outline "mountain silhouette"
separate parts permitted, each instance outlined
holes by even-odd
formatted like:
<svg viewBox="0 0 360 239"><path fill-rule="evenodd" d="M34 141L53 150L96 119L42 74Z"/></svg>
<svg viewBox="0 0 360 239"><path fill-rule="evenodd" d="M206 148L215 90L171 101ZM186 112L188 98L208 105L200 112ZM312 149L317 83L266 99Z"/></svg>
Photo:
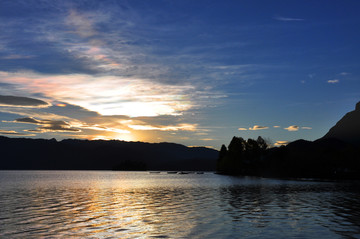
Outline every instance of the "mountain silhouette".
<svg viewBox="0 0 360 239"><path fill-rule="evenodd" d="M9 169L18 170L180 170L190 170L213 171L216 167L216 160L218 156L218 151L213 149L202 147L187 147L183 145L172 143L158 143L130 142L114 140L107 141L103 140L86 140L68 139L60 141L43 139L15 138L11 138L0 136L0 170Z"/></svg>
<svg viewBox="0 0 360 239"><path fill-rule="evenodd" d="M360 103L359 101L356 105L355 110L347 113L341 120L336 123L322 139L330 139L332 138L341 140L348 143L359 144L360 144Z"/></svg>
<svg viewBox="0 0 360 239"><path fill-rule="evenodd" d="M253 149L245 147L247 142L241 138L242 143L236 143L240 140L235 136L227 148L223 145L220 152L217 167L218 173L238 175L248 175L266 177L293 178L310 178L333 179L360 179L360 102L356 104L355 110L348 113L333 127L329 131L326 135L319 139L314 141L307 141L302 139L289 143L287 146L275 147L264 150L260 150L257 154L253 153Z"/></svg>

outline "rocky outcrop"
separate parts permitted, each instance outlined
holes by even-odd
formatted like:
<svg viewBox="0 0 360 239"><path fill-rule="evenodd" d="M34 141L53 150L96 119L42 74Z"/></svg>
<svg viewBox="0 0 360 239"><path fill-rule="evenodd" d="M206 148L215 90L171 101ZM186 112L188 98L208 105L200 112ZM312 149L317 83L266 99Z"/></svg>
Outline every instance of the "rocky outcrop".
<svg viewBox="0 0 360 239"><path fill-rule="evenodd" d="M354 144L359 144L360 146L360 103L359 101L356 105L355 110L348 113L329 130L329 132L321 139L328 139L332 138L342 140L342 141Z"/></svg>

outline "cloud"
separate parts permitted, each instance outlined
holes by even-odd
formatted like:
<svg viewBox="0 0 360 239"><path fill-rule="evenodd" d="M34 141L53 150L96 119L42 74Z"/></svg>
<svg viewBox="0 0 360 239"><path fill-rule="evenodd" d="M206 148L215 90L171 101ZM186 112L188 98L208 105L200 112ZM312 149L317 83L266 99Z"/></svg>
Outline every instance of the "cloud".
<svg viewBox="0 0 360 239"><path fill-rule="evenodd" d="M11 130L0 130L0 135L8 135L23 136L35 136L35 134L31 134L21 133Z"/></svg>
<svg viewBox="0 0 360 239"><path fill-rule="evenodd" d="M62 8L54 3L55 7L45 6L52 18L43 18L43 15L36 16L37 22L37 27L30 26L28 31L37 33L26 37L26 41L20 43L29 47L29 55L33 54L38 62L22 64L21 68L43 73L18 72L0 80L6 83L14 83L17 89L30 94L41 92L48 100L65 102L80 106L103 115L127 115L132 117L145 116L172 115L179 115L189 110L202 107L209 101L217 103L216 99L227 98L226 94L214 89L206 89L202 86L214 85L213 81L226 77L235 77L240 78L248 68L256 68L252 65L224 66L219 69L208 69L209 63L202 59L210 59L206 50L199 59L199 48L203 46L196 46L196 55L180 53L173 54L173 49L163 57L166 46L160 39L161 34L168 34L169 29L150 30L156 25L148 25L147 18L143 18L132 11L128 11L116 4L101 4L99 8L95 7L98 3L91 4L89 8L76 7L76 3L63 6L61 13L53 10ZM10 30L19 29L19 25L13 22L14 26L5 27ZM10 35L9 39L20 37L17 35ZM56 73L56 75L49 75L44 73ZM200 64L193 64L194 59ZM152 28L142 27L136 26L148 26ZM17 72L13 68L10 72Z"/></svg>
<svg viewBox="0 0 360 239"><path fill-rule="evenodd" d="M342 72L340 73L339 74L339 75L344 76L350 75L351 73L346 72Z"/></svg>
<svg viewBox="0 0 360 239"><path fill-rule="evenodd" d="M249 128L249 130L260 130L267 129L270 127L264 126L254 125L254 126Z"/></svg>
<svg viewBox="0 0 360 239"><path fill-rule="evenodd" d="M311 79L315 77L317 75L315 74L308 74L308 77Z"/></svg>
<svg viewBox="0 0 360 239"><path fill-rule="evenodd" d="M18 115L18 117L24 117L41 118L45 118L49 120L61 120L68 121L72 118L67 116L65 113L64 115L56 113L52 113L52 107L42 109L36 108L30 108L10 107L0 107L0 112L3 113ZM80 111L80 113L79 117L81 118L83 116ZM12 122L4 121L3 122L11 123Z"/></svg>
<svg viewBox="0 0 360 239"><path fill-rule="evenodd" d="M275 141L277 142L273 145L276 146L285 146L290 142L288 141Z"/></svg>
<svg viewBox="0 0 360 239"><path fill-rule="evenodd" d="M34 58L34 56L30 55L26 55L10 54L12 55L8 55L6 56L0 57L0 59L11 60L27 59Z"/></svg>
<svg viewBox="0 0 360 239"><path fill-rule="evenodd" d="M40 120L30 117L26 117L24 118L20 118L15 120L14 123L25 123L30 124L41 125L41 126L34 130L25 130L23 131L32 132L42 133L47 132L82 132L78 129L74 128L68 123L64 121L44 120Z"/></svg>
<svg viewBox="0 0 360 239"><path fill-rule="evenodd" d="M65 23L73 29L75 29L74 33L75 33L84 38L87 38L95 35L98 33L93 29L94 22L92 19L91 15L81 14L76 11L73 8L69 13L67 17Z"/></svg>
<svg viewBox="0 0 360 239"><path fill-rule="evenodd" d="M216 139L210 138L204 138L199 140L206 141L212 141Z"/></svg>
<svg viewBox="0 0 360 239"><path fill-rule="evenodd" d="M335 80L328 80L327 83L332 84L340 83L339 82L339 80L337 79L333 79Z"/></svg>
<svg viewBox="0 0 360 239"><path fill-rule="evenodd" d="M301 129L310 130L313 128L311 127L301 127Z"/></svg>
<svg viewBox="0 0 360 239"><path fill-rule="evenodd" d="M190 84L176 85L168 85L143 79L136 79L113 76L94 76L82 74L64 75L46 75L29 72L23 72L11 73L3 72L3 76L0 80L5 83L11 82L16 87L26 90L28 94L32 94L40 92L47 98L80 106L91 111L97 112L103 115L126 115L134 117L139 116L177 115L194 107L194 101L198 94L207 93ZM38 105L47 103L36 101Z"/></svg>
<svg viewBox="0 0 360 239"><path fill-rule="evenodd" d="M273 126L273 128L280 128L282 126Z"/></svg>
<svg viewBox="0 0 360 239"><path fill-rule="evenodd" d="M38 93L43 95L39 98L48 101L53 105L45 110L19 109L8 108L3 110L21 113L17 118L30 116L34 119L46 119L50 121L61 121L68 124L60 124L64 128L74 128L82 130L82 136L94 130L105 137L109 136L111 132L144 135L163 135L172 133L189 135L204 129L192 123L199 122L207 123L199 113L194 117L182 117L199 109L217 106L228 94L221 92L228 90L228 86L234 86L234 90L248 84L252 84L252 80L262 77L265 72L262 66L253 64L243 65L229 65L235 56L226 53L244 48L244 43L220 34L213 36L209 35L212 39L208 41L199 38L199 29L207 25L188 25L193 19L183 19L186 21L167 21L166 19L178 19L173 13L150 7L165 18L150 17L140 9L135 9L137 5L115 1L109 2L93 1L84 8L84 2L65 3L54 1L42 1L33 5L33 11L26 11L30 4L14 4L15 8L22 7L22 14L10 17L2 16L2 33L6 52L1 54L10 56L14 60L2 61L0 67L9 75L0 77L0 84L12 84L9 93L0 91L4 95L21 92L23 96L31 97ZM173 117L161 120L157 117L165 115ZM127 125L132 125L143 130L132 129ZM190 45L186 40L191 36L193 40ZM23 27L28 21L36 24L26 24L26 32ZM46 124L32 123L45 128ZM72 105L84 109L80 112ZM34 56L30 61L25 55ZM139 116L149 116L145 119L139 119ZM228 29L239 29L235 25ZM126 122L130 117L133 123ZM217 55L221 51L226 55ZM32 69L25 72L21 69ZM262 127L252 127L256 130ZM197 130L191 131L195 126Z"/></svg>
<svg viewBox="0 0 360 239"><path fill-rule="evenodd" d="M298 131L299 130L299 126L295 125L292 125L286 128L284 128L285 130L292 131Z"/></svg>
<svg viewBox="0 0 360 239"><path fill-rule="evenodd" d="M39 125L43 124L43 122L30 117L25 117L27 118L20 118L15 120L14 122L19 123L24 123L35 124Z"/></svg>
<svg viewBox="0 0 360 239"><path fill-rule="evenodd" d="M169 131L196 131L197 127L197 124L184 124L172 125L162 126L144 125L133 125L129 124L128 127L135 130L150 130Z"/></svg>
<svg viewBox="0 0 360 239"><path fill-rule="evenodd" d="M238 128L239 131L246 131L248 129L244 128Z"/></svg>
<svg viewBox="0 0 360 239"><path fill-rule="evenodd" d="M0 106L22 107L39 108L48 107L51 105L50 104L44 101L32 98L15 96L0 95Z"/></svg>
<svg viewBox="0 0 360 239"><path fill-rule="evenodd" d="M125 127L121 125L120 127L110 127L106 126L106 122L105 122L102 124L91 124L83 122L72 122L72 127L80 128L83 129L100 131L116 133L123 134L129 134L130 132L129 130L123 129L121 129Z"/></svg>
<svg viewBox="0 0 360 239"><path fill-rule="evenodd" d="M305 21L305 19L299 18L292 18L279 16L275 16L274 19L279 21L283 21L287 22L292 21Z"/></svg>

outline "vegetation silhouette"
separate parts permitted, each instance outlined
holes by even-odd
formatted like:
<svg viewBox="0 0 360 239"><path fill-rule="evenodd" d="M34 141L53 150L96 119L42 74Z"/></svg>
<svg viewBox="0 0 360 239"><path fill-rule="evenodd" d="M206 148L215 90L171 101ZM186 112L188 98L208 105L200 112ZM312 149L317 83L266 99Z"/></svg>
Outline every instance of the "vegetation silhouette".
<svg viewBox="0 0 360 239"><path fill-rule="evenodd" d="M249 139L246 142L243 138L234 136L229 145L227 149L223 144L219 153L219 157L217 167L218 172L225 174L230 174L253 175L257 175L257 167L260 163L268 145L266 143L264 139L259 136L257 140Z"/></svg>
<svg viewBox="0 0 360 239"><path fill-rule="evenodd" d="M109 141L101 140L84 140L68 139L57 142L54 138L50 140L42 139L16 138L11 138L0 136L0 147L1 153L0 170L103 170L187 170L214 171L216 168L216 160L218 155L218 151L213 149L202 147L187 147L183 145L172 143L156 143L130 142L114 140Z"/></svg>
<svg viewBox="0 0 360 239"><path fill-rule="evenodd" d="M285 146L269 148L269 146L260 136L257 140L249 139L247 141L240 137L233 137L228 147L222 144L217 164L217 171L222 174L243 175L269 177L304 178L350 179L360 179L360 101L356 106L355 110L346 114L325 136L315 141L297 140Z"/></svg>

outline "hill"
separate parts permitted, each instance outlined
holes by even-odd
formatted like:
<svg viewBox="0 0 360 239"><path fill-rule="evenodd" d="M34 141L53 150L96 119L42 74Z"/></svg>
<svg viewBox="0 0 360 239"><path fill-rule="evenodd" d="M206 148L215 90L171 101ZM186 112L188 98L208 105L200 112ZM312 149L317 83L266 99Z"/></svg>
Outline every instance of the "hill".
<svg viewBox="0 0 360 239"><path fill-rule="evenodd" d="M246 141L241 138L234 137L227 149L223 144L217 165L217 169L220 173L242 175L249 175L271 177L302 178L352 179L360 179L360 102L358 102L354 111L348 113L333 127L329 131L325 136L315 141L297 140L285 146L260 150L253 147L246 147L251 140ZM241 142L236 144L237 140ZM235 148L234 145L240 145Z"/></svg>
<svg viewBox="0 0 360 239"><path fill-rule="evenodd" d="M43 139L15 138L11 138L0 136L0 141L1 159L0 170L8 169L17 170L123 170L202 170L206 171L215 170L218 151L203 147L187 147L183 145L172 143L155 143L131 142L112 140L113 141L96 140L92 141L86 140L67 139L58 142L54 139L49 140Z"/></svg>
<svg viewBox="0 0 360 239"><path fill-rule="evenodd" d="M333 138L341 140L345 142L351 143L354 144L360 144L360 103L359 101L356 105L355 110L348 113L333 126L329 131L322 139L328 139Z"/></svg>

